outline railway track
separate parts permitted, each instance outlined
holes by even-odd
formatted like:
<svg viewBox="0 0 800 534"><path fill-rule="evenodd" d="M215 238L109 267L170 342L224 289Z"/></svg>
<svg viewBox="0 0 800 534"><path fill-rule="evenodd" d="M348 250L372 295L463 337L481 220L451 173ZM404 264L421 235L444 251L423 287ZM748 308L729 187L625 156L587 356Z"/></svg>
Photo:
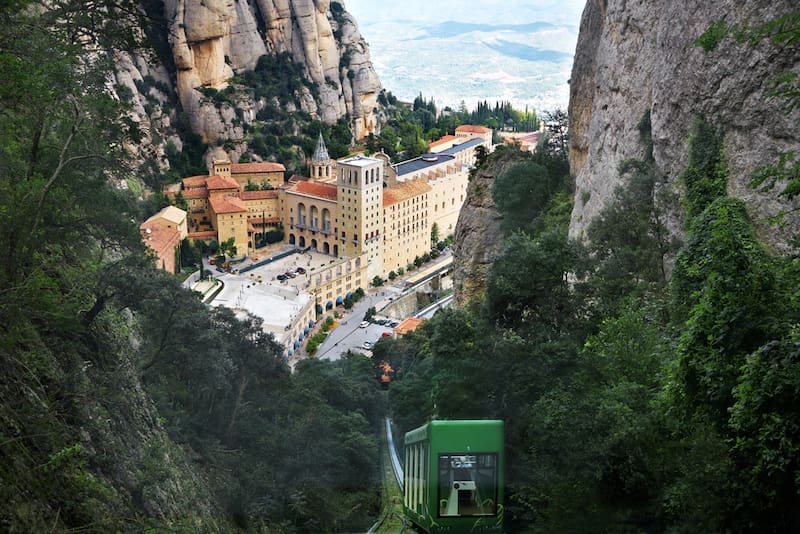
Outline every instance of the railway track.
<svg viewBox="0 0 800 534"><path fill-rule="evenodd" d="M402 468L397 457L391 431L391 424L387 417L382 429L381 450L381 467L382 483L381 516L367 533L370 534L394 534L414 531L406 523L402 516L402 506L403 502L402 485L403 475Z"/></svg>

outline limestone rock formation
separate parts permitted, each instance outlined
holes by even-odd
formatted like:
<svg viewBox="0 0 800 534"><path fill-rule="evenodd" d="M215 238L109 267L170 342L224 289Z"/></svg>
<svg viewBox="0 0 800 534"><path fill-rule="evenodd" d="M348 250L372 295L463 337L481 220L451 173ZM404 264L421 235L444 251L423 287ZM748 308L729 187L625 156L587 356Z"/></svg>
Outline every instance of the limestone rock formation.
<svg viewBox="0 0 800 534"><path fill-rule="evenodd" d="M454 234L453 255L453 273L455 298L458 306L462 306L483 295L487 274L492 262L502 249L503 242L500 226L500 215L492 199L491 191L496 177L507 168L509 162L502 160L491 163L476 171L469 184L465 202L461 210Z"/></svg>
<svg viewBox="0 0 800 534"><path fill-rule="evenodd" d="M316 111L323 121L332 122L348 113L354 119L354 135L360 139L377 128L377 118L374 111L381 86L370 60L368 48L353 19L343 8L341 2L331 2L327 0L258 0L258 5L264 16L268 41L275 52L289 52L295 61L306 65L310 79L319 85L321 103Z"/></svg>
<svg viewBox="0 0 800 534"><path fill-rule="evenodd" d="M168 66L138 58L120 57L117 84L129 87L136 97L133 111L145 134L149 135L157 153L163 154L166 140L180 141L169 127L162 129L164 116L171 127L177 122L174 110L167 109L170 95L177 98L192 130L211 145L225 144L229 155L236 160L245 149L244 128L268 102L254 100L252 94L245 90L228 91L225 99L213 99L214 91L222 91L235 82L234 77L254 68L262 55L288 52L294 62L304 65L305 77L319 88L317 98L305 87L298 96L300 110L331 124L343 117L349 117L355 137L360 139L380 128L377 99L382 88L371 62L368 48L354 20L344 9L343 3L326 0L164 0L162 13L166 44L172 65ZM291 102L286 108L290 113L299 109Z"/></svg>
<svg viewBox="0 0 800 534"><path fill-rule="evenodd" d="M779 72L800 72L800 47L778 47L768 42L741 45L729 38L710 54L691 44L713 22L721 19L729 24L756 25L797 8L795 0L770 0L705 2L640 0L589 0L584 10L571 80L570 115L570 156L572 173L576 176L576 194L570 232L575 237L583 236L587 223L597 214L619 182L617 167L621 161L643 155L636 127L646 110L651 110L654 156L667 184L675 188L686 161L688 132L694 117L699 116L724 128L724 142L730 170L729 193L745 200L755 221L788 207L778 199L778 191L762 193L747 187L754 168L776 161L781 150L800 149L800 111L787 112L784 101L769 97L771 82ZM777 246L786 242L788 234L771 226L763 236ZM673 231L681 232L681 221L677 212L671 219Z"/></svg>

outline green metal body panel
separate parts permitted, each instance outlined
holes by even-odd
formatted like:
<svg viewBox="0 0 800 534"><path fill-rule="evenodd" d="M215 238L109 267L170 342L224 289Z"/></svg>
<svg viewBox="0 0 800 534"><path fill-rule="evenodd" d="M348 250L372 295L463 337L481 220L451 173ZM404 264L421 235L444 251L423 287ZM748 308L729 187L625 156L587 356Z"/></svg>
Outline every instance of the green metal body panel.
<svg viewBox="0 0 800 534"><path fill-rule="evenodd" d="M504 493L504 422L497 420L451 420L447 421L433 421L407 433L405 437L404 472L404 512L407 518L427 532L502 532ZM439 455L470 455L489 456L496 460L496 493L492 499L496 504L496 513L489 515L473 515L462 517L449 517L442 513L442 507L448 501L440 495L439 467Z"/></svg>

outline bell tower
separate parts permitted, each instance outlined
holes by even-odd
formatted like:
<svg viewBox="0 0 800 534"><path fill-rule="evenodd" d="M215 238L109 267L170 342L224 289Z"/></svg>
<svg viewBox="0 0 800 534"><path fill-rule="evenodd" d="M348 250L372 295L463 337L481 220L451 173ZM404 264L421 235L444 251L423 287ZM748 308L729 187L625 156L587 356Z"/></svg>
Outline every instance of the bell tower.
<svg viewBox="0 0 800 534"><path fill-rule="evenodd" d="M377 275L382 275L383 261L382 253L383 201L383 181L384 162L379 159L359 155L339 161L337 165L338 182L339 226L340 256L356 257L366 253L369 266L367 272L370 279Z"/></svg>
<svg viewBox="0 0 800 534"><path fill-rule="evenodd" d="M336 163L330 158L321 132L320 132L315 150L313 156L308 162L310 177L313 181L325 182L332 183L336 181Z"/></svg>

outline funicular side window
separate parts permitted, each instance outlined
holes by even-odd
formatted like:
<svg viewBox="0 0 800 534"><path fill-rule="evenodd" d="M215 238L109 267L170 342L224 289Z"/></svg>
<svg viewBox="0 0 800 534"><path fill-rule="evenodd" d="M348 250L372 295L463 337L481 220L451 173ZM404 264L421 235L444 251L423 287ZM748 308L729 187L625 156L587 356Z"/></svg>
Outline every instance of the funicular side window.
<svg viewBox="0 0 800 534"><path fill-rule="evenodd" d="M445 453L438 456L438 516L445 517L492 516L497 514L497 484L498 468L497 453Z"/></svg>

